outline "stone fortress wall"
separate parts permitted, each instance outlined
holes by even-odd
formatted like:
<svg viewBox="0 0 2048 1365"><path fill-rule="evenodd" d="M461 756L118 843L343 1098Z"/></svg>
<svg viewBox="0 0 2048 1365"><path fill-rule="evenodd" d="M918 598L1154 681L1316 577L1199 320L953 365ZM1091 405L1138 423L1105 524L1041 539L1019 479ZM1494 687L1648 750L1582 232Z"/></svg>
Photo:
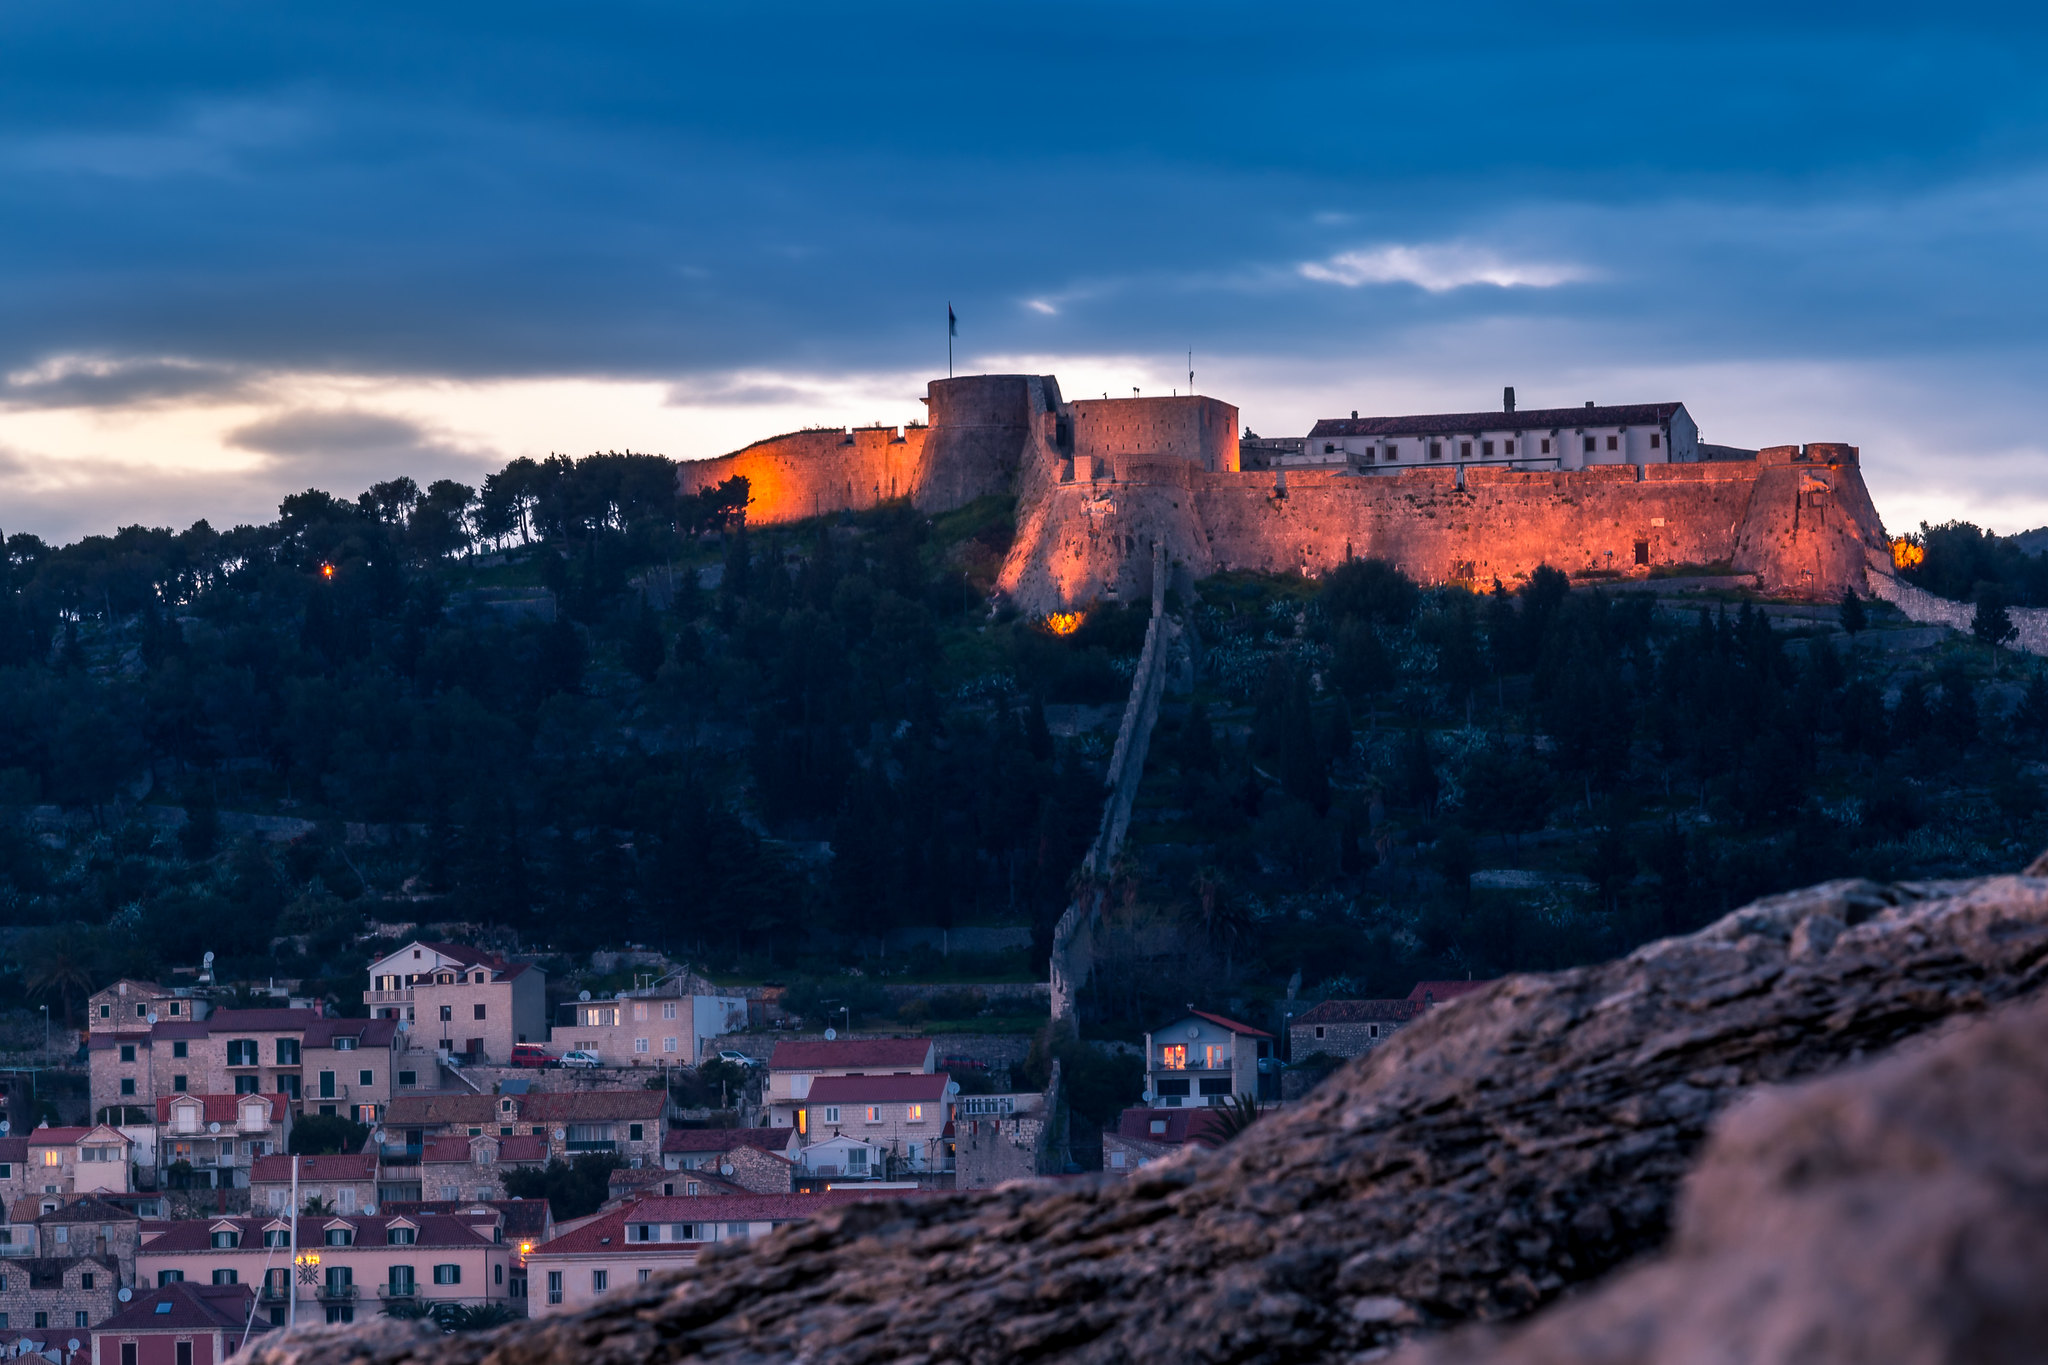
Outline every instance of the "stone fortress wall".
<svg viewBox="0 0 2048 1365"><path fill-rule="evenodd" d="M1540 565L1642 578L1659 566L1724 564L1757 577L1764 590L1816 599L1870 591L1870 574L1890 575L1888 540L1861 477L1856 447L1830 443L1767 448L1753 460L1599 466L1567 471L1461 467L1448 463L1367 477L1338 468L1241 471L1238 411L1217 399L1197 396L1063 401L1051 376L1003 375L931 381L929 428L796 433L683 468L685 492L743 472L754 485L748 516L758 522L788 521L907 494L922 511L941 512L990 493L1015 492L1019 532L997 582L1022 611L1044 613L1103 600L1139 601L1151 595L1155 544L1177 585L1231 569L1320 574L1353 557L1387 558L1422 583L1514 584Z"/></svg>

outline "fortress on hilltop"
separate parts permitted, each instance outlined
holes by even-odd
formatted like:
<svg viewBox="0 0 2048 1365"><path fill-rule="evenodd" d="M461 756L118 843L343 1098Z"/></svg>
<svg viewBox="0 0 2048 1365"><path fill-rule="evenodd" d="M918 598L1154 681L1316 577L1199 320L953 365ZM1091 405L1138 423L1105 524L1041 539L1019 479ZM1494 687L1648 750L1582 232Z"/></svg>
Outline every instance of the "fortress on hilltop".
<svg viewBox="0 0 2048 1365"><path fill-rule="evenodd" d="M1516 411L1511 388L1498 412L1322 420L1303 438L1260 439L1240 431L1238 409L1213 397L1185 396L1065 401L1053 376L982 375L930 381L924 425L802 431L765 440L723 457L683 464L678 486L688 494L741 474L749 480L751 521L787 522L903 498L934 514L998 492L1017 496L1017 534L997 582L1022 611L1044 613L1102 600L1140 601L1151 593L1156 552L1179 586L1224 569L1320 573L1354 557L1382 557L1422 583L1514 584L1541 565L1624 578L1695 564L1754 574L1763 590L1816 599L1874 591L1869 575L1891 575L1890 545L1861 477L1856 447L1826 442L1749 451L1704 444L1682 403Z"/></svg>

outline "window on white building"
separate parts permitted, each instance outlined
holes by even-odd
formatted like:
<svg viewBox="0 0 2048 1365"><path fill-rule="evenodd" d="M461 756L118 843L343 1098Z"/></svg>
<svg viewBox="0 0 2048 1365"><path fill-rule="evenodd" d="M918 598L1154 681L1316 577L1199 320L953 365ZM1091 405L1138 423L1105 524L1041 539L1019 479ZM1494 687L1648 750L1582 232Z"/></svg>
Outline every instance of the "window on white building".
<svg viewBox="0 0 2048 1365"><path fill-rule="evenodd" d="M644 1037L634 1039L634 1052L643 1054L649 1052L650 1048L648 1039Z"/></svg>
<svg viewBox="0 0 2048 1365"><path fill-rule="evenodd" d="M865 1107L865 1121L870 1124L882 1123L882 1114L880 1105L870 1105Z"/></svg>
<svg viewBox="0 0 2048 1365"><path fill-rule="evenodd" d="M662 1049L664 1053L675 1053L678 1049L677 1047L678 1039L672 1036L663 1038L663 1045Z"/></svg>
<svg viewBox="0 0 2048 1365"><path fill-rule="evenodd" d="M924 1121L924 1106L920 1103L913 1103L907 1106L906 1121L913 1123L920 1123Z"/></svg>
<svg viewBox="0 0 2048 1365"><path fill-rule="evenodd" d="M838 1106L823 1106L821 1122L828 1124L836 1124L840 1122L840 1110Z"/></svg>
<svg viewBox="0 0 2048 1365"><path fill-rule="evenodd" d="M663 1018L671 1020L677 1018L677 1002L673 1001L667 1001L663 1003Z"/></svg>

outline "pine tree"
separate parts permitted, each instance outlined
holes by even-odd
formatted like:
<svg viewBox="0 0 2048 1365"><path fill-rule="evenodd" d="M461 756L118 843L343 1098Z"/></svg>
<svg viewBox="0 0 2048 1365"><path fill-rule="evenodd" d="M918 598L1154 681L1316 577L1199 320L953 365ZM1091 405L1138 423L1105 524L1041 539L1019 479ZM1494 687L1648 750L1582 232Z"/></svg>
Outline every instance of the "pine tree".
<svg viewBox="0 0 2048 1365"><path fill-rule="evenodd" d="M653 683L666 653L655 614L644 598L629 630L623 652L623 658L627 668L645 683Z"/></svg>

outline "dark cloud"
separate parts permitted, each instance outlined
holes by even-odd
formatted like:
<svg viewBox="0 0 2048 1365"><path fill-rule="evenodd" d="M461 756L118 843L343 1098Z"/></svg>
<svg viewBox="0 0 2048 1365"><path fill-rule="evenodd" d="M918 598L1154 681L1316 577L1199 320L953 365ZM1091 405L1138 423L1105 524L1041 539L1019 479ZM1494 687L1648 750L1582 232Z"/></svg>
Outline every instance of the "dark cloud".
<svg viewBox="0 0 2048 1365"><path fill-rule="evenodd" d="M225 443L235 448L291 460L386 461L418 453L439 452L442 448L414 423L384 414L350 409L303 409L256 421L229 432Z"/></svg>
<svg viewBox="0 0 2048 1365"><path fill-rule="evenodd" d="M815 391L793 384L735 379L712 375L669 385L666 400L668 406L755 406L800 403L815 397Z"/></svg>
<svg viewBox="0 0 2048 1365"><path fill-rule="evenodd" d="M224 401L246 398L255 390L255 383L246 367L167 360L99 361L68 359L0 380L0 406L25 409L127 407L202 399Z"/></svg>

